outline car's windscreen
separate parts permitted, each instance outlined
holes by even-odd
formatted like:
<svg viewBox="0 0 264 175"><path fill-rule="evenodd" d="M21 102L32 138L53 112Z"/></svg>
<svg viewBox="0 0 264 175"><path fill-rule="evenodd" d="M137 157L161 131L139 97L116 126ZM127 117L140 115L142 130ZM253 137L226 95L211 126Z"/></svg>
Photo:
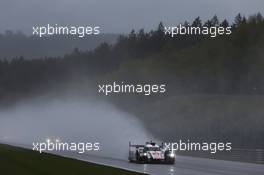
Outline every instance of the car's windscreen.
<svg viewBox="0 0 264 175"><path fill-rule="evenodd" d="M145 147L145 151L160 151L160 148L158 147Z"/></svg>

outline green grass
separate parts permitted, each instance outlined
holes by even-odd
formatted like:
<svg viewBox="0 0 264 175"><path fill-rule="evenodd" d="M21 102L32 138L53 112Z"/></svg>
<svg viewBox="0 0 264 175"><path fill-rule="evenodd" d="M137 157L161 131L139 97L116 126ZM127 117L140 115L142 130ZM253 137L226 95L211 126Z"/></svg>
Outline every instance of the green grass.
<svg viewBox="0 0 264 175"><path fill-rule="evenodd" d="M109 167L72 159L53 155L44 153L41 154L37 152L11 146L5 145L0 144L0 174L3 175L83 175L81 174L88 175L138 175L140 174L116 168Z"/></svg>

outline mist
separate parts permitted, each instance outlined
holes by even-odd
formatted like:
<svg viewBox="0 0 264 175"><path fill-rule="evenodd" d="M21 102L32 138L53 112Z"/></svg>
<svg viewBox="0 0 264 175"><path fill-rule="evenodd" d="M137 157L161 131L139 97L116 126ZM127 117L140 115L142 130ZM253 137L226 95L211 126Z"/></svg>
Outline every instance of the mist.
<svg viewBox="0 0 264 175"><path fill-rule="evenodd" d="M52 139L58 139L63 142L100 142L100 152L88 152L88 154L96 154L100 156L105 156L119 158L127 158L129 141L136 143L143 143L151 139L154 139L152 135L146 131L141 123L134 116L119 110L111 104L103 102L72 99L62 99L57 99L43 102L38 99L22 104L18 104L14 107L0 111L0 142L9 143L17 145L23 145L32 148L32 142L44 142L47 138Z"/></svg>
<svg viewBox="0 0 264 175"><path fill-rule="evenodd" d="M192 20L198 16L199 16L203 19L208 19L216 15L222 19L226 18L229 20L233 19L239 12L247 16L253 13L264 11L264 2L261 0L221 0L201 0L197 1L191 0L162 0L136 0L132 1L124 0L88 0L90 1L78 0L73 1L67 0L48 0L44 1L34 0L2 0L0 8L0 31L2 32L8 29L13 30L20 30L31 35L32 31L32 26L49 24L72 25L97 25L102 27L102 33L125 33L130 32L133 28L137 30L143 28L147 30L157 26L160 21L162 21L166 24L171 25L175 25L186 20Z"/></svg>

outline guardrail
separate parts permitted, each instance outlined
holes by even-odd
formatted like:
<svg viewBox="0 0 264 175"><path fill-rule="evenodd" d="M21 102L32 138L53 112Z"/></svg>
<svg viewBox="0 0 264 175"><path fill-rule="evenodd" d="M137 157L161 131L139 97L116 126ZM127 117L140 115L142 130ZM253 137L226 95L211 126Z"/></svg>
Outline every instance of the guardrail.
<svg viewBox="0 0 264 175"><path fill-rule="evenodd" d="M233 149L230 151L226 151L218 152L214 154L209 153L211 152L203 151L182 151L176 152L180 155L196 157L208 158L215 159L227 160L234 161L247 162L251 163L264 164L264 149Z"/></svg>

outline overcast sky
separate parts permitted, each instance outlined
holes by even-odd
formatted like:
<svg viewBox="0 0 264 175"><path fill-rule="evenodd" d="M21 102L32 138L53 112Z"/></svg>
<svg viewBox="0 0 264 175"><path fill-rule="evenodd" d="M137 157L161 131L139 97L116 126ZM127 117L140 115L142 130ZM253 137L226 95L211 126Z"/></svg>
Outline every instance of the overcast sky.
<svg viewBox="0 0 264 175"><path fill-rule="evenodd" d="M261 12L264 13L264 0L0 0L0 31L2 32L8 29L17 30L22 30L23 32L30 33L32 32L32 26L39 25L53 24L66 25L80 25L84 26L91 25L99 25L103 33L122 33L131 31L132 28L138 29L142 28L149 29L156 27L160 20L166 24L171 25L175 25L186 20L191 20L198 16L202 17L202 19L206 19L211 18L214 14L218 15L220 19L226 18L233 21L234 16L240 12L246 15L253 14L257 12Z"/></svg>

